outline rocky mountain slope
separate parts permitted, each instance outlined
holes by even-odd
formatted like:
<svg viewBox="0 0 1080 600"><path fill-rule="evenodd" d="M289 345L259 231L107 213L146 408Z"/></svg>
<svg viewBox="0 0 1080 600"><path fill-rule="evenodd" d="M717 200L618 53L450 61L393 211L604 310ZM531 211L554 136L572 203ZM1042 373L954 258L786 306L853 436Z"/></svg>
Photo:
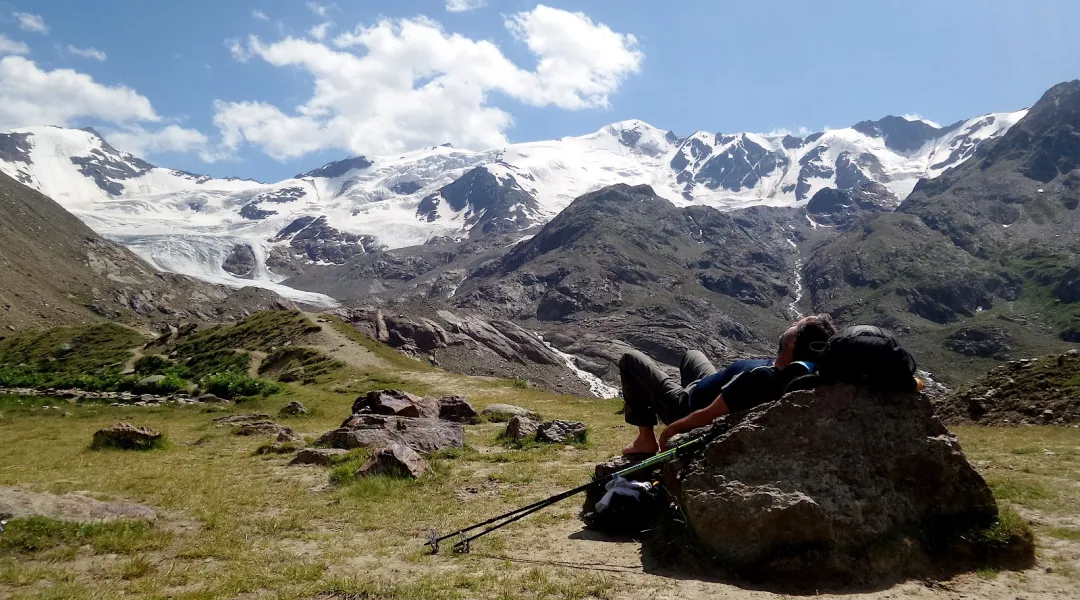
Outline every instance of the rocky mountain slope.
<svg viewBox="0 0 1080 600"><path fill-rule="evenodd" d="M146 260L166 270L235 286L255 284L306 302L333 302L280 287L281 281L314 265L341 264L376 249L410 247L440 238L466 239L495 234L526 234L551 219L578 197L612 184L651 185L656 194L680 206L705 205L727 210L754 205L794 206L804 203L822 188L852 189L869 181L883 184L889 204L896 205L922 177L933 177L969 158L981 143L999 137L1026 112L986 115L944 127L896 116L807 135L697 132L683 138L639 121L617 122L591 134L480 151L459 150L446 145L394 156L348 158L276 183L214 178L161 168L113 148L94 131L32 126L0 135L0 170L51 197L102 234L124 244Z"/></svg>
<svg viewBox="0 0 1080 600"><path fill-rule="evenodd" d="M274 294L251 288L236 290L210 284L184 276L156 271L122 246L104 239L54 201L0 173L0 336L23 327L85 323L106 318L145 322L190 319L220 319L264 308L286 306Z"/></svg>
<svg viewBox="0 0 1080 600"><path fill-rule="evenodd" d="M1052 87L1007 134L980 147L972 159L934 179L922 180L895 212L872 215L812 251L804 273L814 308L835 312L843 321L866 321L888 326L903 332L928 359L960 360L960 372L972 373L987 369L990 359L1030 356L1069 347L1065 342L1080 342L1080 123L1080 80Z"/></svg>

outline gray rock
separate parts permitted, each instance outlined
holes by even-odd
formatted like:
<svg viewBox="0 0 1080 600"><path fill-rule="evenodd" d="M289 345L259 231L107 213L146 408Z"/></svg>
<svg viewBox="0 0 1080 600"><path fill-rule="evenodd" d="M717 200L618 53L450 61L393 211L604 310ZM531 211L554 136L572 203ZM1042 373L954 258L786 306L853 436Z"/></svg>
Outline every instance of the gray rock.
<svg viewBox="0 0 1080 600"><path fill-rule="evenodd" d="M167 378L163 375L151 375L138 381L133 388L133 392L137 394L144 394L148 392L156 391L158 384Z"/></svg>
<svg viewBox="0 0 1080 600"><path fill-rule="evenodd" d="M479 414L464 397L458 396L446 396L438 399L439 411L438 417L441 419L456 422L474 424L480 421Z"/></svg>
<svg viewBox="0 0 1080 600"><path fill-rule="evenodd" d="M481 412L481 416L491 422L507 422L515 416L520 416L535 420L539 420L541 416L537 413L524 408L513 405L496 403L487 406Z"/></svg>
<svg viewBox="0 0 1080 600"><path fill-rule="evenodd" d="M420 397L401 390L381 390L369 392L366 396L357 398L352 408L354 414L369 414L386 415L413 418L438 418L440 411L438 402L433 399Z"/></svg>
<svg viewBox="0 0 1080 600"><path fill-rule="evenodd" d="M889 544L919 544L924 538L940 544L947 527L954 531L987 526L997 517L997 504L986 482L967 461L955 437L935 418L929 400L917 394L878 393L840 384L792 394L748 413L726 417L713 426L723 432L702 451L685 462L665 466L665 478L697 538L728 568L739 573L779 576L865 578L894 574L906 567L912 550ZM875 560L866 560L872 549Z"/></svg>
<svg viewBox="0 0 1080 600"><path fill-rule="evenodd" d="M127 423L120 423L94 433L91 447L95 450L109 448L128 450L150 450L162 440L162 433L147 427L137 427Z"/></svg>
<svg viewBox="0 0 1080 600"><path fill-rule="evenodd" d="M515 442L521 442L526 440L535 438L539 425L537 421L521 416L514 416L509 422L504 433L504 437Z"/></svg>
<svg viewBox="0 0 1080 600"><path fill-rule="evenodd" d="M287 404L279 411L279 415L284 416L294 416L307 415L308 411L304 405L298 401L294 401Z"/></svg>
<svg viewBox="0 0 1080 600"><path fill-rule="evenodd" d="M587 430L586 425L580 422L575 422L563 420L553 420L544 423L539 426L536 433L536 439L541 442L552 443L564 443L583 440Z"/></svg>
<svg viewBox="0 0 1080 600"><path fill-rule="evenodd" d="M231 415L216 418L212 421L220 426L238 426L244 424L270 420L270 415L262 413L247 414Z"/></svg>
<svg viewBox="0 0 1080 600"><path fill-rule="evenodd" d="M197 397L196 400L201 403L206 403L223 404L230 403L230 401L219 397L213 394L204 394Z"/></svg>
<svg viewBox="0 0 1080 600"><path fill-rule="evenodd" d="M404 444L396 443L378 451L373 455L354 474L359 477L381 474L396 477L417 479L430 472L430 465L415 451Z"/></svg>
<svg viewBox="0 0 1080 600"><path fill-rule="evenodd" d="M394 443L403 443L416 451L424 454L448 448L462 448L464 430L461 424L436 419L373 415L355 415L345 420L340 428L326 433L318 440L317 445L345 449L388 446Z"/></svg>
<svg viewBox="0 0 1080 600"><path fill-rule="evenodd" d="M290 464L295 465L307 465L330 466L333 462L335 458L348 452L347 450L334 448L307 448L300 451Z"/></svg>
<svg viewBox="0 0 1080 600"><path fill-rule="evenodd" d="M274 436L279 441L293 441L300 438L290 429L272 421L265 420L242 423L235 432L238 435L248 436L257 435L267 435Z"/></svg>

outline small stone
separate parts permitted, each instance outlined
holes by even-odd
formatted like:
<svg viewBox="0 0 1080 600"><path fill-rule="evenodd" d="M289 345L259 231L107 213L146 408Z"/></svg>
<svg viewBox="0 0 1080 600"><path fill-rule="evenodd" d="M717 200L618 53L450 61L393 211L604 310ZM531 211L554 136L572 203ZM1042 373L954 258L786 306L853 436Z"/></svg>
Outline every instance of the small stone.
<svg viewBox="0 0 1080 600"><path fill-rule="evenodd" d="M300 451L290 464L295 465L307 465L330 466L336 457L348 453L348 451L343 449L329 448L308 448Z"/></svg>
<svg viewBox="0 0 1080 600"><path fill-rule="evenodd" d="M536 435L536 439L541 442L554 443L564 443L583 439L587 429L585 423L562 420L554 420L546 422L539 426Z"/></svg>
<svg viewBox="0 0 1080 600"><path fill-rule="evenodd" d="M424 459L416 452L404 444L393 444L378 451L366 461L364 465L354 474L358 477L379 474L397 477L416 479L430 472L430 467Z"/></svg>
<svg viewBox="0 0 1080 600"><path fill-rule="evenodd" d="M304 405L297 400L286 405L279 411L279 415L284 416L294 416L307 415L308 411Z"/></svg>
<svg viewBox="0 0 1080 600"><path fill-rule="evenodd" d="M512 404L490 404L481 411L481 416L491 422L507 422L516 416L520 416L535 420L540 420L540 415L527 409L513 405Z"/></svg>
<svg viewBox="0 0 1080 600"><path fill-rule="evenodd" d="M504 437L513 441L520 442L529 439L535 438L539 426L538 422L526 417L516 416L510 420L504 433Z"/></svg>

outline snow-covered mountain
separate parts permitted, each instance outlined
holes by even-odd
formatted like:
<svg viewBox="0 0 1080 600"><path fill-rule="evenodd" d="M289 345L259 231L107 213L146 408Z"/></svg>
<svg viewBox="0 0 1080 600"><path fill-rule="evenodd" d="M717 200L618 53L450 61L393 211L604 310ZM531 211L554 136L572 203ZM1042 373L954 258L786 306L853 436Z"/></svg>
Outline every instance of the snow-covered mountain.
<svg viewBox="0 0 1080 600"><path fill-rule="evenodd" d="M896 116L805 136L695 133L683 138L639 121L618 122L589 135L518 144L485 151L460 150L446 145L393 156L349 158L277 183L212 178L158 167L112 147L95 131L33 126L0 135L0 170L48 195L100 233L121 242L158 267L220 283L266 286L298 300L320 300L277 284L299 263L341 263L373 248L418 245L440 236L457 237L523 230L548 221L579 195L616 183L647 184L677 205L704 204L727 210L756 204L797 205L824 187L853 188L869 180L884 184L900 202L921 178L935 176L969 158L981 142L998 137L1027 113L1022 111L983 116L944 127Z"/></svg>

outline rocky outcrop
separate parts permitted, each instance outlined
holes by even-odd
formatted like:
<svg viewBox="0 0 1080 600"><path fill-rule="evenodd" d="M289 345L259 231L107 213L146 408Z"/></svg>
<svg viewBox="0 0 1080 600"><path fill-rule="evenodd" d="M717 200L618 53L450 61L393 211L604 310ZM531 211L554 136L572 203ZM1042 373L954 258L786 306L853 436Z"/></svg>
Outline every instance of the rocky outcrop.
<svg viewBox="0 0 1080 600"><path fill-rule="evenodd" d="M319 446L346 449L377 447L385 447L395 443L401 443L420 453L426 454L448 448L463 448L463 430L462 424L431 418L413 418L373 415L354 415L345 420L341 427L325 434L315 443Z"/></svg>
<svg viewBox="0 0 1080 600"><path fill-rule="evenodd" d="M284 406L279 412L279 416L300 416L307 415L308 411L302 403L297 401L293 401Z"/></svg>
<svg viewBox="0 0 1080 600"><path fill-rule="evenodd" d="M1010 333L1000 327L981 325L976 326L960 328L949 335L943 343L944 348L962 355L1003 360L1008 360L1014 341Z"/></svg>
<svg viewBox="0 0 1080 600"><path fill-rule="evenodd" d="M935 402L935 411L948 424L975 424L999 426L1041 424L1066 425L1080 423L1080 383L1075 375L1080 371L1080 350L1075 349L1063 354L1011 361L994 369Z"/></svg>
<svg viewBox="0 0 1080 600"><path fill-rule="evenodd" d="M257 264L256 258L250 246L243 244L237 244L232 249L222 264L222 269L231 274L241 277L246 277L250 275L255 268Z"/></svg>
<svg viewBox="0 0 1080 600"><path fill-rule="evenodd" d="M997 505L988 485L966 460L956 438L935 418L929 400L917 394L880 393L841 384L792 394L748 413L726 417L716 425L718 434L699 455L665 468L666 479L696 537L727 569L750 576L845 579L862 581L897 576L921 558L963 543L963 535L992 526L997 517Z"/></svg>
<svg viewBox="0 0 1080 600"><path fill-rule="evenodd" d="M399 390L382 390L370 392L366 395L359 398L354 402L352 409L354 415L364 414L397 416L402 417L435 419L439 418L440 412L439 402L434 399L421 397Z"/></svg>
<svg viewBox="0 0 1080 600"><path fill-rule="evenodd" d="M160 445L163 440L162 433L147 427L137 427L127 423L120 423L94 433L91 448L95 450L108 449L133 450L150 450Z"/></svg>
<svg viewBox="0 0 1080 600"><path fill-rule="evenodd" d="M449 421L461 423L474 424L480 422L479 414L466 398L459 396L446 396L438 399L439 411L438 418Z"/></svg>

